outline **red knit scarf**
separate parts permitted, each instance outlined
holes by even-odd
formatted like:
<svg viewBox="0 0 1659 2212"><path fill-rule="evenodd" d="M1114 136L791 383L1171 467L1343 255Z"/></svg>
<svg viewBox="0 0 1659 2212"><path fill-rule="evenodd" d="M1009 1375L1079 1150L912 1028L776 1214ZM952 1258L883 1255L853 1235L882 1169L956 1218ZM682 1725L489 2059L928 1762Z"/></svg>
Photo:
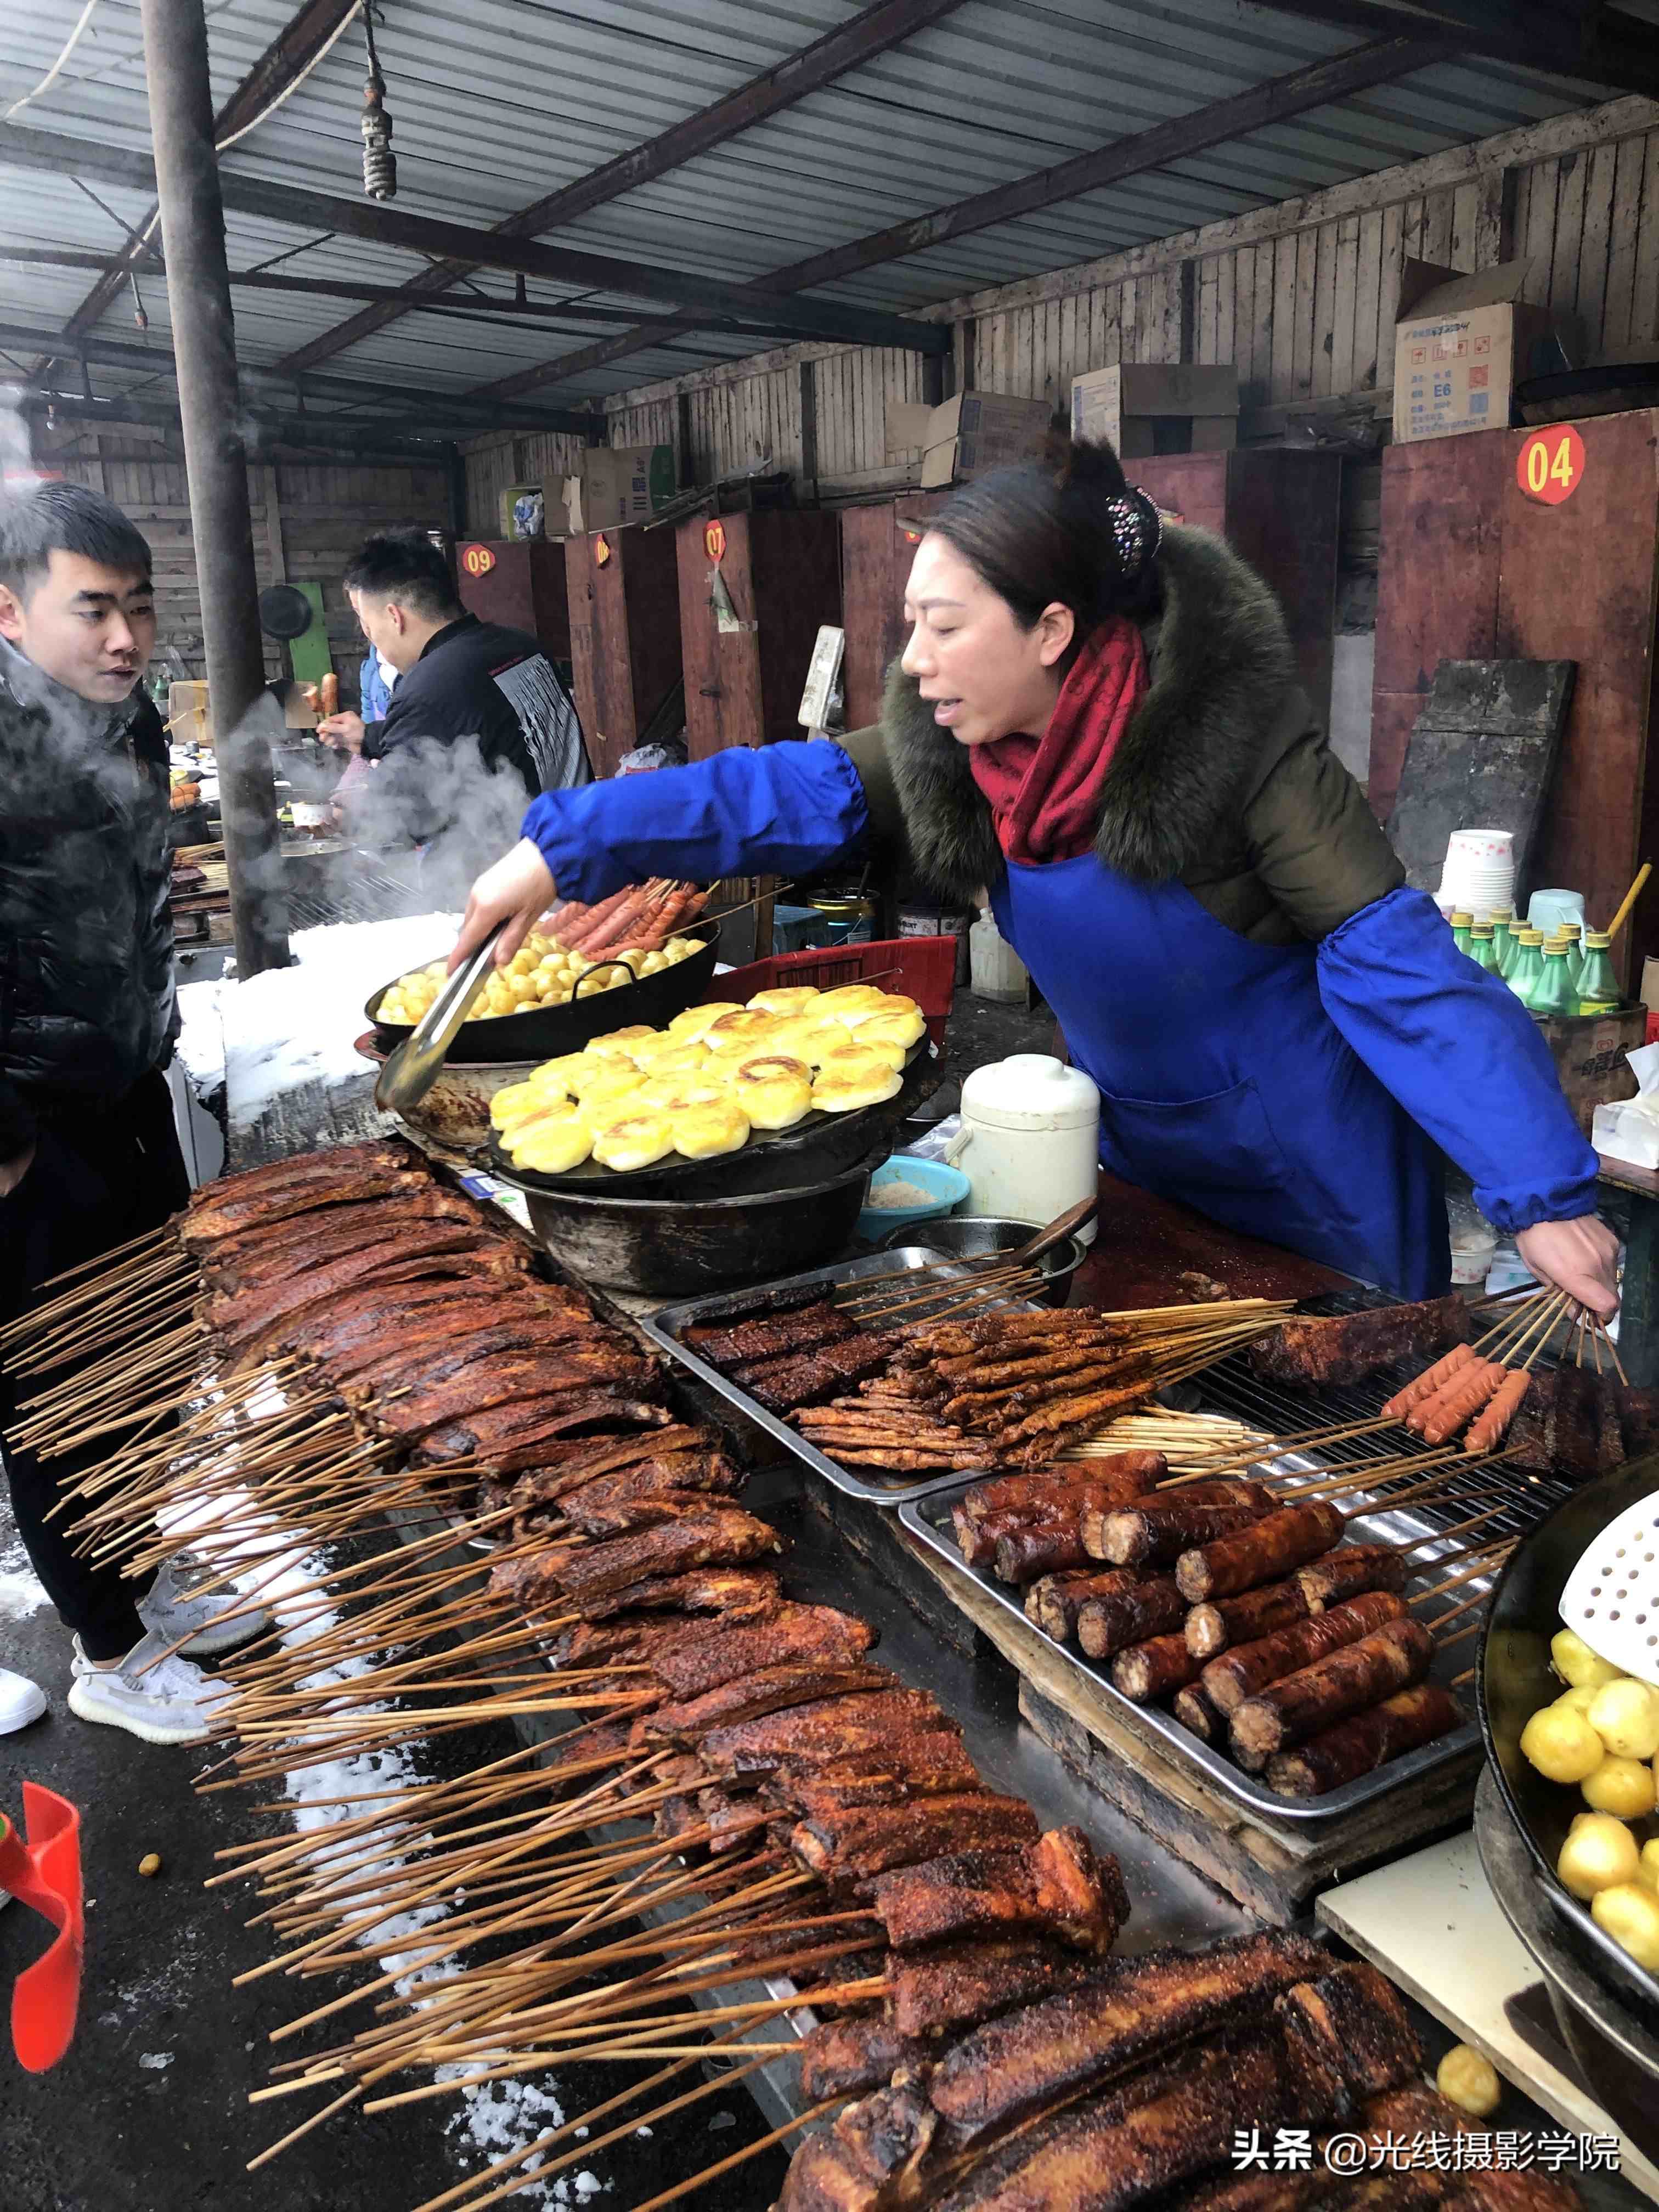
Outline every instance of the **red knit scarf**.
<svg viewBox="0 0 1659 2212"><path fill-rule="evenodd" d="M1066 678L1043 736L1015 735L969 749L975 783L991 807L998 840L1006 859L1018 864L1039 864L1073 858L1092 848L1099 818L1103 787L1123 733L1150 687L1147 664L1139 629L1121 616L1107 621L1087 641Z"/></svg>

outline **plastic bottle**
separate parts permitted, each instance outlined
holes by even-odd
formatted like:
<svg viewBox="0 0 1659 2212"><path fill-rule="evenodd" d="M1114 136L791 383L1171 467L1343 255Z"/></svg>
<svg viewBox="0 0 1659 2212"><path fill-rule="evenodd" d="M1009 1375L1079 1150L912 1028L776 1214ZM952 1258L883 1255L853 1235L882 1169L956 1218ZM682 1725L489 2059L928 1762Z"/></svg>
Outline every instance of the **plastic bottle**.
<svg viewBox="0 0 1659 2212"><path fill-rule="evenodd" d="M1512 908L1492 909L1489 917L1492 927L1497 964L1496 972L1505 978L1513 956L1514 912Z"/></svg>
<svg viewBox="0 0 1659 2212"><path fill-rule="evenodd" d="M1498 960L1494 942L1494 932L1490 924L1477 924L1471 928L1468 957L1479 966L1495 975L1498 973Z"/></svg>
<svg viewBox="0 0 1659 2212"><path fill-rule="evenodd" d="M1463 910L1454 910L1449 918L1455 940L1459 949L1466 954L1469 951L1469 934L1473 926L1473 913Z"/></svg>
<svg viewBox="0 0 1659 2212"><path fill-rule="evenodd" d="M1576 1015L1579 1004L1568 951L1563 942L1557 940L1543 947L1543 973L1528 1001L1531 1012L1540 1017Z"/></svg>
<svg viewBox="0 0 1659 2212"><path fill-rule="evenodd" d="M1523 1005L1529 1006L1531 994L1541 978L1542 966L1541 957L1542 933L1529 927L1522 927L1516 934L1516 950L1505 981Z"/></svg>
<svg viewBox="0 0 1659 2212"><path fill-rule="evenodd" d="M979 918L969 929L971 974L970 988L975 995L1007 1003L1024 1003L1027 997L1027 970L1018 956L1002 937L989 908L980 909Z"/></svg>
<svg viewBox="0 0 1659 2212"><path fill-rule="evenodd" d="M1584 940L1585 949L1576 984L1578 998L1578 1011L1581 1015L1593 1015L1610 1012L1623 1001L1610 959L1610 939L1605 933L1587 933Z"/></svg>

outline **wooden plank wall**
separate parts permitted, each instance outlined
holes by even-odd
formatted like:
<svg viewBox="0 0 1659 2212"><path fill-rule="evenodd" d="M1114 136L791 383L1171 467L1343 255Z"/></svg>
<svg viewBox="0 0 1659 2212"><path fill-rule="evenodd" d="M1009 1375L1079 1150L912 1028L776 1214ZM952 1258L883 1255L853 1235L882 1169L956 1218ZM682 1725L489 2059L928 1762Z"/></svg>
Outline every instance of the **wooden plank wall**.
<svg viewBox="0 0 1659 2212"><path fill-rule="evenodd" d="M958 383L1066 404L1073 375L1119 362L1237 362L1247 438L1284 435L1285 413L1370 394L1385 416L1392 374L1391 337L1403 260L1414 256L1472 270L1508 257L1532 259L1531 295L1576 322L1585 353L1659 342L1659 114L1650 102L1629 98L1230 219L1191 233L928 311L952 325ZM609 443L674 442L684 479L704 483L763 459L815 479L830 496L912 483L917 455L887 451L888 407L922 398L923 362L915 353L806 344L618 394L605 408ZM469 501L475 530L494 509L490 494L532 450L567 441L483 440L468 453ZM1345 562L1374 568L1379 495L1375 463L1358 463L1345 506ZM811 393L811 423L803 428L802 393Z"/></svg>
<svg viewBox="0 0 1659 2212"><path fill-rule="evenodd" d="M319 582L336 667L353 677L364 650L355 617L340 589L340 573L365 538L376 530L413 525L438 527L448 522L448 486L442 469L415 466L362 466L286 462L248 471L258 580L262 589L276 580ZM170 646L190 677L205 676L200 605L184 460L150 444L103 434L42 459L57 472L102 491L131 517L151 544L157 590L159 664ZM283 647L266 639L267 674L275 678L287 672ZM275 481L276 536L268 489Z"/></svg>

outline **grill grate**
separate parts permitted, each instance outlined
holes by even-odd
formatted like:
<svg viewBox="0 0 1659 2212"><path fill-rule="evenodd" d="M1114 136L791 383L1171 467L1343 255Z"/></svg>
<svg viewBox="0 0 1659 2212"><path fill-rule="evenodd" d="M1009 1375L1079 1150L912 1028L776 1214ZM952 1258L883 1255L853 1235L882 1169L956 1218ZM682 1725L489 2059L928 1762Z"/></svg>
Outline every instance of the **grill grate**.
<svg viewBox="0 0 1659 2212"><path fill-rule="evenodd" d="M286 894L290 929L319 927L346 923L363 923L414 915L426 910L431 902L413 888L372 867L359 864L331 878L325 888L308 890L290 884Z"/></svg>

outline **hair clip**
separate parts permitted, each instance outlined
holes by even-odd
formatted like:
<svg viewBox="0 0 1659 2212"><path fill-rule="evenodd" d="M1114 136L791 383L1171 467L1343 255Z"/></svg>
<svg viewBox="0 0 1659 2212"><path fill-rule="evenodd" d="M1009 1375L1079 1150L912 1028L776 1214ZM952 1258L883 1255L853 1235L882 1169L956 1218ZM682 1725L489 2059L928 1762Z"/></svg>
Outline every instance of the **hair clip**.
<svg viewBox="0 0 1659 2212"><path fill-rule="evenodd" d="M1111 499L1106 509L1120 565L1127 578L1137 576L1157 555L1162 541L1162 517L1156 505L1142 493L1133 490Z"/></svg>

